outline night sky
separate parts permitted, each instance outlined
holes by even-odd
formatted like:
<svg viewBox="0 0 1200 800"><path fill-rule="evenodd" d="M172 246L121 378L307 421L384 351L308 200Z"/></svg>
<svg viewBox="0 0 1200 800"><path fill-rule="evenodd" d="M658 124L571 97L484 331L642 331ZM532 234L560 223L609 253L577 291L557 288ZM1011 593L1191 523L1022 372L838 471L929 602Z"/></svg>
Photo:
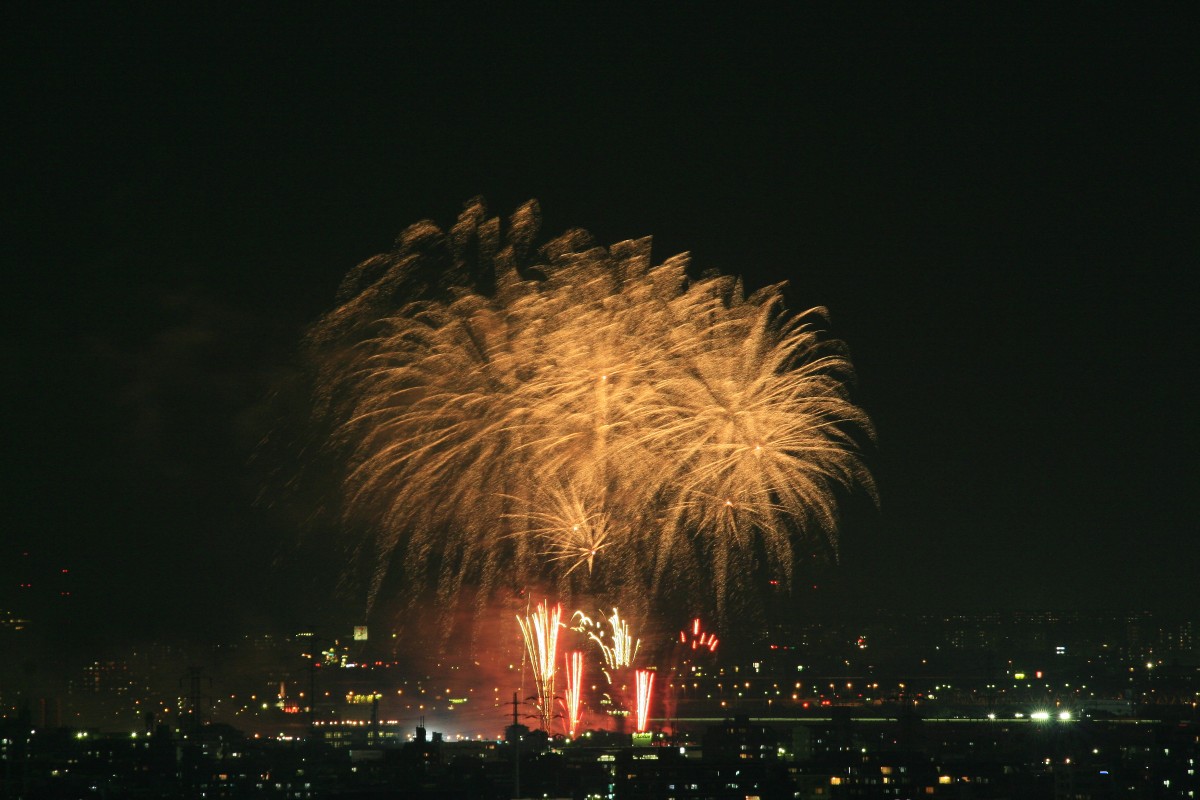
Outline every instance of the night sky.
<svg viewBox="0 0 1200 800"><path fill-rule="evenodd" d="M3 81L5 500L1 538L6 604L24 551L39 576L69 566L78 619L99 635L288 626L353 599L334 597L336 566L300 570L289 555L300 512L258 500L271 467L253 456L292 398L278 396L296 366L302 329L331 307L342 274L422 217L451 225L464 201L481 194L503 216L531 196L541 200L546 235L585 226L603 243L653 234L656 260L688 250L698 266L744 275L750 287L788 280L795 309L825 305L860 374L855 396L879 428L867 458L879 481L880 507L852 497L845 510L841 564L820 580L819 602L860 609L1139 608L1199 613L1195 369L1197 90L1194 19L1091 5L1076 17L912 16L831 9L710 17L704 5L676 4L672 15L571 3L509 7L481 16L467 4L430 4L377 17L345 15L326 4L196 10L9 3L1 13Z"/></svg>

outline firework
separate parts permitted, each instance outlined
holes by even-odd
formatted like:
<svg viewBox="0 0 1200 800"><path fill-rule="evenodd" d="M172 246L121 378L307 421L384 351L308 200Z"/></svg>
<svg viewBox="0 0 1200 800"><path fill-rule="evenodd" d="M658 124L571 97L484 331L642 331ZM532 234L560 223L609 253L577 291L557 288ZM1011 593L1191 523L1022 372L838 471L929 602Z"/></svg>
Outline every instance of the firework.
<svg viewBox="0 0 1200 800"><path fill-rule="evenodd" d="M637 670L635 674L636 680L636 731L643 734L648 728L648 717L652 694L654 678L654 673L647 670Z"/></svg>
<svg viewBox="0 0 1200 800"><path fill-rule="evenodd" d="M506 230L477 203L470 205L447 235L428 222L409 229L393 252L360 264L343 282L340 306L313 327L308 340L318 364L318 412L335 430L329 444L347 460L344 508L348 520L369 529L375 551L374 595L388 569L398 566L413 598L432 588L442 608L452 608L467 591L484 600L515 574L521 582L546 582L564 597L602 593L709 603L722 616L728 597L746 589L756 568L790 579L796 537L815 531L835 545L835 489L872 483L857 453L854 436L871 433L868 419L846 396L851 366L839 344L822 334L823 309L790 316L778 285L747 295L731 277L688 278L685 256L652 265L648 238L601 248L577 230L534 250L538 211L532 202L515 213Z"/></svg>
<svg viewBox="0 0 1200 800"><path fill-rule="evenodd" d="M569 737L574 738L581 718L581 693L583 677L583 654L578 651L572 651L564 655L566 684L566 693L564 705L566 713L566 728Z"/></svg>
<svg viewBox="0 0 1200 800"><path fill-rule="evenodd" d="M615 607L611 615L603 620L610 626L606 632L603 624L578 611L573 615L574 629L584 633L601 648L605 663L610 671L631 666L640 646L640 639L635 639L630 632L629 623L621 618L619 611ZM604 641L607 635L608 642Z"/></svg>
<svg viewBox="0 0 1200 800"><path fill-rule="evenodd" d="M707 650L710 652L715 652L717 647L718 641L717 637L711 633L707 633L702 630L701 621L699 618L694 618L690 631L680 631L679 635L681 644L690 644L692 650Z"/></svg>
<svg viewBox="0 0 1200 800"><path fill-rule="evenodd" d="M558 630L560 625L561 607L557 605L551 609L543 602L538 604L536 612L526 617L517 617L527 650L536 690L536 701L540 716L543 730L549 730L554 700Z"/></svg>
<svg viewBox="0 0 1200 800"><path fill-rule="evenodd" d="M568 575L585 564L588 572L592 573L597 555L608 546L609 530L608 518L604 513L592 511L596 504L580 497L571 488L548 492L544 510L529 508L522 513L506 515L510 518L520 518L527 523L525 534L541 538L547 548L541 552L551 561L570 562L564 574Z"/></svg>

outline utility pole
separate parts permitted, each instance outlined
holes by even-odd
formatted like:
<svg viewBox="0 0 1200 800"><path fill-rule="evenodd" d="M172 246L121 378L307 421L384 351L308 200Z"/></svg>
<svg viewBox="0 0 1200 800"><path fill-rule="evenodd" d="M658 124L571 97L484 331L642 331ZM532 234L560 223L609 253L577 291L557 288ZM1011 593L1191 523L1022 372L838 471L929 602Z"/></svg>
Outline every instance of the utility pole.
<svg viewBox="0 0 1200 800"><path fill-rule="evenodd" d="M212 678L205 676L203 668L190 667L184 677L188 680L189 709L190 717L188 728L189 734L194 737L199 735L202 726L201 707L201 701L209 697L202 692L202 681L206 680L211 688ZM180 678L181 687L184 679Z"/></svg>
<svg viewBox="0 0 1200 800"><path fill-rule="evenodd" d="M520 748L521 736L518 729L519 721L518 713L519 703L519 696L517 691L514 691L512 701L513 710L512 723L512 734L514 742L514 798L519 798L521 794L520 789Z"/></svg>
<svg viewBox="0 0 1200 800"><path fill-rule="evenodd" d="M309 669L309 677L308 710L310 734L315 727L316 702L315 689L315 682L317 663L315 654L310 658Z"/></svg>
<svg viewBox="0 0 1200 800"><path fill-rule="evenodd" d="M309 652L300 654L308 660L309 684L307 700L307 710L309 726L309 737L315 736L316 708L317 701L316 694L316 673L322 653L319 647L320 638L313 634L309 634L310 641L308 645Z"/></svg>

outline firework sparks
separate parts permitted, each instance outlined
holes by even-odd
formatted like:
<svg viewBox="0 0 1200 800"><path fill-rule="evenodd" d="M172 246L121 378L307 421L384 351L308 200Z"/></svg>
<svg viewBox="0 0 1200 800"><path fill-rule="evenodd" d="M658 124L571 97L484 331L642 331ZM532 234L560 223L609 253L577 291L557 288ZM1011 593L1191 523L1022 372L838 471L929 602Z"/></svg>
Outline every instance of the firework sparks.
<svg viewBox="0 0 1200 800"><path fill-rule="evenodd" d="M398 564L413 597L432 587L442 608L452 608L468 590L485 599L513 574L550 583L563 597L634 590L644 597L712 602L720 616L731 593L745 589L756 564L790 580L796 536L817 530L835 544L836 488L871 484L853 437L870 433L870 421L846 396L852 368L839 343L822 334L823 309L793 315L784 310L781 285L746 295L734 277L688 278L685 256L652 265L649 238L600 248L579 231L533 249L539 214L533 202L517 210L502 236L502 225L475 202L447 235L428 222L409 229L393 252L364 262L343 281L340 305L310 330L309 343L318 364L318 412L336 430L330 443L348 462L345 486L347 520L368 520L376 554L373 595L390 566Z"/></svg>
<svg viewBox="0 0 1200 800"><path fill-rule="evenodd" d="M536 701L541 719L542 729L548 731L553 710L558 634L562 606L557 605L552 609L543 601L534 613L526 617L517 617L529 657L537 695Z"/></svg>
<svg viewBox="0 0 1200 800"><path fill-rule="evenodd" d="M564 655L566 681L564 706L566 713L566 725L568 736L574 738L581 719L581 694L583 679L583 654L578 651L572 651Z"/></svg>
<svg viewBox="0 0 1200 800"><path fill-rule="evenodd" d="M573 629L584 633L601 648L605 663L610 671L631 666L640 646L640 639L635 639L630 631L629 623L621 617L618 609L614 608L611 615L603 619L609 626L607 632L602 622L596 621L579 611L575 612ZM604 641L607 635L608 642Z"/></svg>
<svg viewBox="0 0 1200 800"><path fill-rule="evenodd" d="M589 574L594 570L596 556L609 544L609 521L607 515L589 510L596 506L569 489L545 492L544 511L536 507L519 514L508 514L507 518L521 518L527 525L526 533L541 538L547 548L541 552L551 561L570 562L564 575L568 575L585 564Z"/></svg>
<svg viewBox="0 0 1200 800"><path fill-rule="evenodd" d="M714 634L703 632L700 618L694 618L689 631L680 631L679 635L681 644L690 644L692 650L707 650L715 653L718 643L718 639Z"/></svg>
<svg viewBox="0 0 1200 800"><path fill-rule="evenodd" d="M642 733L646 732L648 728L648 719L654 680L654 673L648 670L637 670L635 674L636 680L636 715L635 720L637 732Z"/></svg>

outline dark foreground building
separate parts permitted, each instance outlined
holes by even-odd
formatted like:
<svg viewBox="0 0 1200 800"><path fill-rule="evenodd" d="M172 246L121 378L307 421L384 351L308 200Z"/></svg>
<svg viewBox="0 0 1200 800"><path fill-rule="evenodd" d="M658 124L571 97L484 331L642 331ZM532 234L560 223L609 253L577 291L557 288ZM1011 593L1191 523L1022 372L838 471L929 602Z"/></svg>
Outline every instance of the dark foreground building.
<svg viewBox="0 0 1200 800"><path fill-rule="evenodd" d="M1200 724L1189 720L921 719L912 714L869 718L841 714L823 718L762 720L742 717L707 726L699 738L656 736L648 746L631 746L630 738L597 732L572 743L556 742L534 733L508 742L480 741L445 742L421 729L405 740L364 735L334 746L318 735L292 741L245 737L227 726L208 725L185 737L160 726L149 733L107 734L84 730L30 728L28 719L7 722L0 737L0 798L253 798L504 799L514 797L597 799L661 798L678 800L952 798L979 800L1107 800L1111 798L1194 798L1200 795Z"/></svg>

